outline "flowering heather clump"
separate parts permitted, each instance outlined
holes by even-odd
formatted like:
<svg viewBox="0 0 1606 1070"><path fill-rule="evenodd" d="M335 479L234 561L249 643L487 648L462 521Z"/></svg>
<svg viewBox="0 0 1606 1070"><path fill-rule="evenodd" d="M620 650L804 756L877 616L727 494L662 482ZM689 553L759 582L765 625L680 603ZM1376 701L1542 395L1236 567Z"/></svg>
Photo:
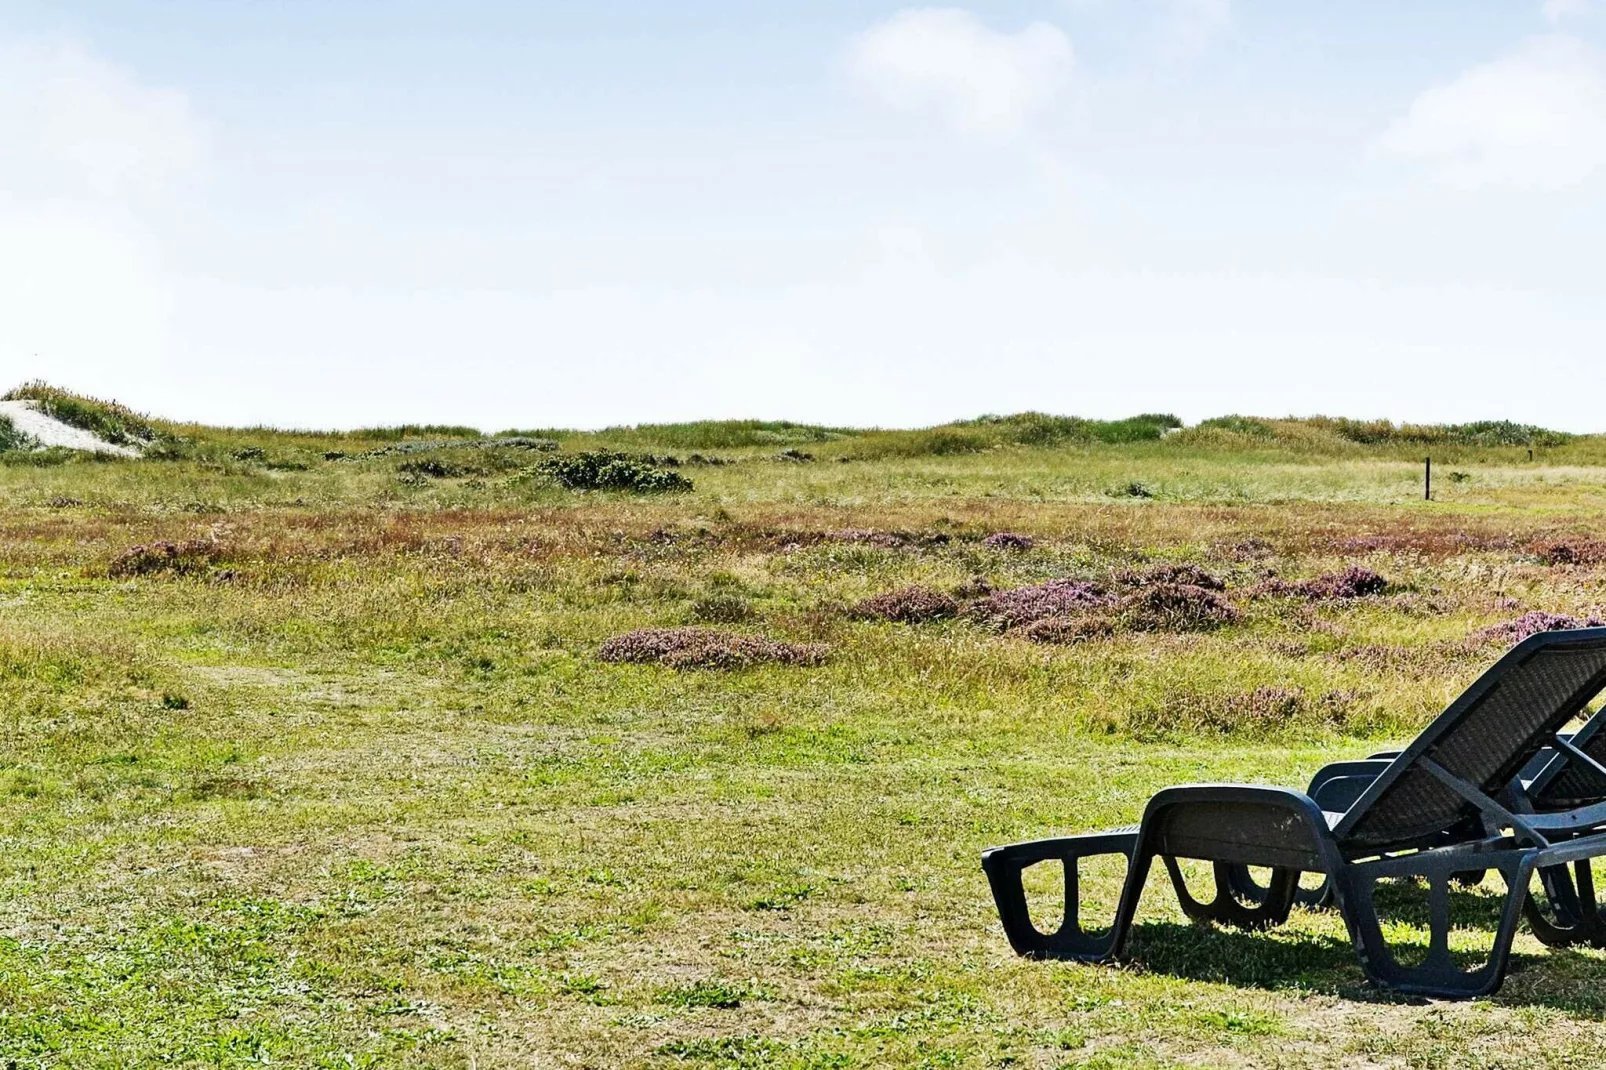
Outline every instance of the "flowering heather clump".
<svg viewBox="0 0 1606 1070"><path fill-rule="evenodd" d="M1606 542L1594 540L1576 540L1548 543L1536 547L1536 554L1544 564L1555 566L1578 565L1590 566L1606 562Z"/></svg>
<svg viewBox="0 0 1606 1070"><path fill-rule="evenodd" d="M1312 579L1293 583L1279 580L1270 581L1257 589L1256 593L1274 595L1297 595L1316 601L1346 600L1366 597L1382 593L1388 587L1388 581L1375 571L1357 566L1351 566L1342 572L1323 575Z"/></svg>
<svg viewBox="0 0 1606 1070"><path fill-rule="evenodd" d="M1118 582L1130 586L1185 585L1215 591L1225 590L1226 584L1216 576L1193 564L1173 564L1159 566L1144 572L1124 572L1117 577Z"/></svg>
<svg viewBox="0 0 1606 1070"><path fill-rule="evenodd" d="M1234 605L1218 592L1203 587L1181 583L1164 583L1147 588L1123 600L1120 606L1120 617L1125 625L1138 631L1191 631L1206 630L1237 622L1241 614Z"/></svg>
<svg viewBox="0 0 1606 1070"><path fill-rule="evenodd" d="M108 568L108 574L115 579L164 572L186 574L203 570L215 561L220 551L216 543L203 540L181 542L161 541L133 546L115 559Z"/></svg>
<svg viewBox="0 0 1606 1070"><path fill-rule="evenodd" d="M1115 633L1115 623L1110 617L1102 614L1094 614L1076 617L1053 617L1036 621L1020 629L1019 634L1036 643L1069 645L1092 639L1105 637Z"/></svg>
<svg viewBox="0 0 1606 1070"><path fill-rule="evenodd" d="M1498 641L1509 644L1515 644L1542 632L1606 626L1606 622L1596 617L1582 618L1539 611L1534 611L1513 620L1493 625L1480 630L1474 635L1473 639L1488 642Z"/></svg>
<svg viewBox="0 0 1606 1070"><path fill-rule="evenodd" d="M826 650L822 646L794 644L707 628L682 627L641 629L605 640L597 652L600 661L617 663L652 663L678 669L739 669L765 663L796 665L817 665L824 661Z"/></svg>
<svg viewBox="0 0 1606 1070"><path fill-rule="evenodd" d="M912 586L872 597L857 604L851 611L854 616L907 623L917 623L955 617L960 607L954 598L940 591L920 586Z"/></svg>
<svg viewBox="0 0 1606 1070"><path fill-rule="evenodd" d="M1030 536L1012 532L1002 531L988 535L983 541L983 545L991 549L1006 550L1028 550L1033 547L1034 541Z"/></svg>
<svg viewBox="0 0 1606 1070"><path fill-rule="evenodd" d="M1358 566L1351 566L1342 572L1318 577L1299 585L1302 592L1315 600L1334 600L1360 598L1382 593L1387 588L1387 580L1377 572Z"/></svg>
<svg viewBox="0 0 1606 1070"><path fill-rule="evenodd" d="M1258 560L1271 556L1275 550L1271 544L1263 538L1252 536L1239 541L1230 548L1228 552L1235 560L1244 561L1251 561Z"/></svg>
<svg viewBox="0 0 1606 1070"><path fill-rule="evenodd" d="M1060 579L1037 585L995 593L971 605L970 614L1001 629L1010 629L1053 617L1071 616L1086 610L1110 605L1112 600L1099 586L1085 581Z"/></svg>

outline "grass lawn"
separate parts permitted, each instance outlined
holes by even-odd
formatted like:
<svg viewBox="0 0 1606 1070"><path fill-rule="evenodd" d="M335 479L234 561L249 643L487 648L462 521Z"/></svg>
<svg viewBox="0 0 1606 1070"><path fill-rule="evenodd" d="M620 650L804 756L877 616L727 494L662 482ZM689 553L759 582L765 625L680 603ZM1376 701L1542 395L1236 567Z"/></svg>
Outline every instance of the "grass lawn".
<svg viewBox="0 0 1606 1070"><path fill-rule="evenodd" d="M1359 444L1322 434L1194 433L1115 443L950 442L936 434L706 426L582 435L537 431L561 445L396 447L453 434L337 436L183 427L174 460L0 462L0 1066L646 1067L1576 1067L1606 1062L1606 952L1548 952L1524 933L1501 993L1463 1005L1394 999L1367 987L1336 914L1298 912L1283 930L1251 935L1187 924L1157 869L1127 967L1019 961L999 929L977 856L994 843L1135 821L1150 792L1175 781L1236 780L1301 786L1318 765L1409 737L1504 649L1480 630L1536 610L1587 616L1606 605L1606 449L1594 438L1544 447L1435 445L1438 501L1421 502L1421 450L1412 443ZM1155 567L1187 562L1224 581L1232 619L1196 629L1115 616L1080 642L1037 642L971 612L918 624L865 618L851 609L866 597L915 585L971 598L1066 577L1136 591ZM633 629L694 625L824 648L821 663L697 669L602 661L602 642ZM541 460L598 446L676 454L692 491L659 494L571 491L540 475ZM1292 585L1354 566L1381 573L1388 588L1363 598L1314 598ZM1487 945L1494 886L1460 892L1462 951ZM1396 937L1425 941L1423 895L1401 887L1392 904ZM1033 870L1034 905L1051 921L1056 885ZM1030 549L987 546L998 530L1030 535ZM1105 873L1091 891L1112 902L1119 874Z"/></svg>

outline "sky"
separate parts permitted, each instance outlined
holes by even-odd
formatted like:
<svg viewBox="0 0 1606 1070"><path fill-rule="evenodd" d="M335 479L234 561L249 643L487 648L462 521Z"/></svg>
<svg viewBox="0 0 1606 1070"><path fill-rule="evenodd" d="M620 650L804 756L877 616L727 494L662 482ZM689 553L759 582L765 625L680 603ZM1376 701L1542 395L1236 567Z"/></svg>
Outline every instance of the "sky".
<svg viewBox="0 0 1606 1070"><path fill-rule="evenodd" d="M1583 432L1606 429L1606 0L1001 0L944 8L842 0L770 5L739 0L0 0L0 386L37 377L162 416L216 423L338 428L420 420L506 429L736 417L901 427L1028 409L1096 417L1328 414L1431 422L1505 418Z"/></svg>

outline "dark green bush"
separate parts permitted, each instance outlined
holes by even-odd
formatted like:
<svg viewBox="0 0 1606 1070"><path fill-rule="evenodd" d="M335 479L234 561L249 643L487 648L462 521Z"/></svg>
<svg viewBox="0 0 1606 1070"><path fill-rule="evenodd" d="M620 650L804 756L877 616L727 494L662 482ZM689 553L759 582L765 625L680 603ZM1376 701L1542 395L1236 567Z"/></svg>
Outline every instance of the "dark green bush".
<svg viewBox="0 0 1606 1070"><path fill-rule="evenodd" d="M397 467L399 472L431 478L454 478L465 474L465 469L461 466L450 462L432 458L406 460Z"/></svg>
<svg viewBox="0 0 1606 1070"><path fill-rule="evenodd" d="M0 452L4 452L16 450L32 450L36 444L31 438L17 429L14 424L8 417L0 416Z"/></svg>
<svg viewBox="0 0 1606 1070"><path fill-rule="evenodd" d="M692 490L692 482L677 473L659 468L654 457L599 450L553 458L539 464L535 470L569 489L616 490L644 493L679 492Z"/></svg>

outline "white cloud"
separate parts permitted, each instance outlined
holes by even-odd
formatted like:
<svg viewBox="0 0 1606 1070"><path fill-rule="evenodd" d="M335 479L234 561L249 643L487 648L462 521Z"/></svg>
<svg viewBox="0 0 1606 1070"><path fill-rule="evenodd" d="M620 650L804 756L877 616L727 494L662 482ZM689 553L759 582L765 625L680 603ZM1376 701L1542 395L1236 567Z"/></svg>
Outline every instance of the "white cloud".
<svg viewBox="0 0 1606 1070"><path fill-rule="evenodd" d="M160 263L159 223L200 163L205 138L182 93L143 85L131 75L72 41L0 40L0 389L19 379L43 375L79 382L96 381L102 389L124 391L166 359L171 292Z"/></svg>
<svg viewBox="0 0 1606 1070"><path fill-rule="evenodd" d="M1162 21L1162 52L1168 59L1187 59L1202 53L1231 22L1231 0L1167 0L1166 11Z"/></svg>
<svg viewBox="0 0 1606 1070"><path fill-rule="evenodd" d="M193 172L200 160L202 136L183 93L144 86L123 71L72 42L0 42L0 188L23 194L105 195L165 187Z"/></svg>
<svg viewBox="0 0 1606 1070"><path fill-rule="evenodd" d="M1590 13L1592 5L1591 0L1546 0L1542 7L1542 13L1545 19L1552 25L1558 24L1568 18L1586 15Z"/></svg>
<svg viewBox="0 0 1606 1070"><path fill-rule="evenodd" d="M1424 91L1384 134L1376 146L1382 153L1421 166L1433 179L1466 189L1499 186L1552 190L1582 183L1606 164L1606 55L1574 37L1552 35L1531 39L1509 55L1469 70L1450 83Z"/></svg>
<svg viewBox="0 0 1606 1070"><path fill-rule="evenodd" d="M1060 28L1038 21L1013 34L992 30L967 11L949 8L907 9L855 37L849 48L849 70L856 83L872 98L893 109L936 113L967 134L1004 138L1018 132L1031 116L1065 87L1074 58L1071 43Z"/></svg>

